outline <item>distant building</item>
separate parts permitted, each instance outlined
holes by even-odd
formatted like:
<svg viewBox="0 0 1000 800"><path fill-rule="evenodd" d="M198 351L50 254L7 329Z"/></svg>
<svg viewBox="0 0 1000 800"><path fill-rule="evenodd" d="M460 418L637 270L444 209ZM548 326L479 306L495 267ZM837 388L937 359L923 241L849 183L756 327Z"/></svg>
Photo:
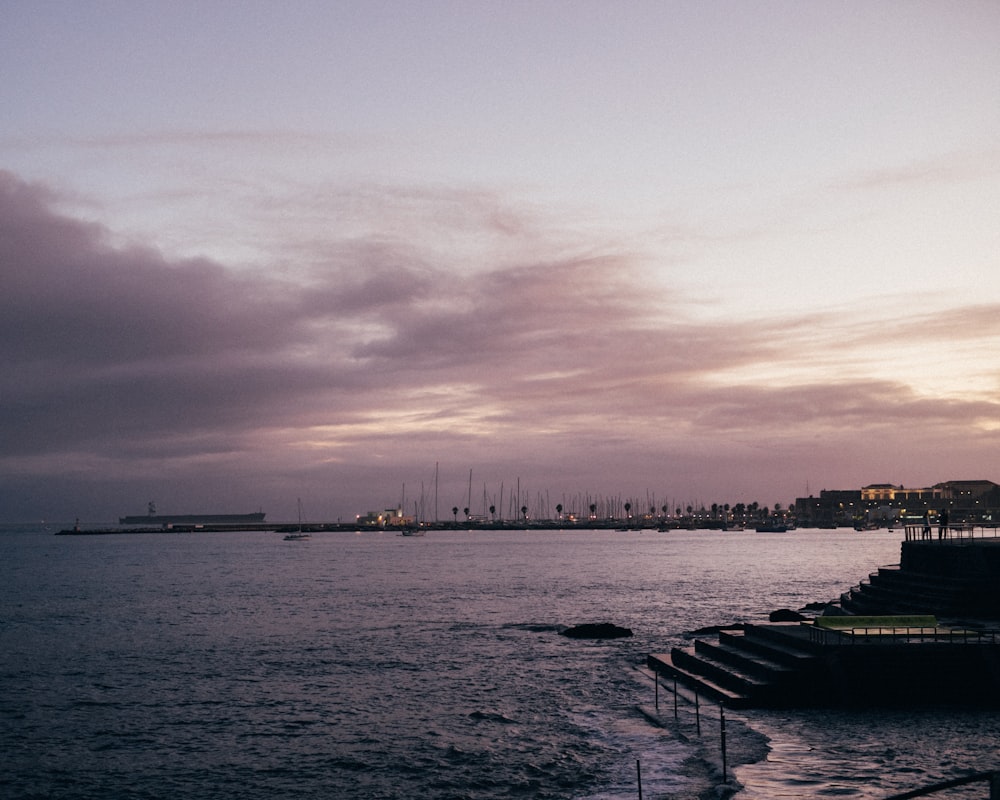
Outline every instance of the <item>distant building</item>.
<svg viewBox="0 0 1000 800"><path fill-rule="evenodd" d="M847 525L860 520L892 520L904 516L918 516L928 509L933 512L946 506L960 518L990 520L995 512L1000 512L1000 485L988 480L967 481L945 481L929 487L911 488L888 483L871 484L855 490L822 490L818 498L811 495L795 501L796 516L800 524L826 526Z"/></svg>
<svg viewBox="0 0 1000 800"><path fill-rule="evenodd" d="M953 518L980 521L995 521L1000 513L1000 485L987 480L972 480L970 481L950 481L939 484L943 498L942 505L946 505L951 510Z"/></svg>
<svg viewBox="0 0 1000 800"><path fill-rule="evenodd" d="M956 501L967 500L974 501L988 495L996 493L1000 488L996 483L986 480L975 480L973 481L950 481L938 484L934 488L940 491L940 496L948 500Z"/></svg>
<svg viewBox="0 0 1000 800"><path fill-rule="evenodd" d="M406 526L413 525L415 521L414 517L404 515L401 509L387 509L381 512L370 511L363 515L358 515L356 519L359 526L380 528Z"/></svg>
<svg viewBox="0 0 1000 800"><path fill-rule="evenodd" d="M916 500L941 498L941 484L928 488L906 488L889 484L873 484L862 488L860 497L863 501L886 502L905 502Z"/></svg>
<svg viewBox="0 0 1000 800"><path fill-rule="evenodd" d="M849 504L855 504L861 501L862 498L860 490L822 490L820 494L820 498L824 503Z"/></svg>
<svg viewBox="0 0 1000 800"><path fill-rule="evenodd" d="M797 498L795 502L796 517L799 524L823 526L851 525L862 507L860 490L829 490L823 489L818 498L811 495L804 498Z"/></svg>

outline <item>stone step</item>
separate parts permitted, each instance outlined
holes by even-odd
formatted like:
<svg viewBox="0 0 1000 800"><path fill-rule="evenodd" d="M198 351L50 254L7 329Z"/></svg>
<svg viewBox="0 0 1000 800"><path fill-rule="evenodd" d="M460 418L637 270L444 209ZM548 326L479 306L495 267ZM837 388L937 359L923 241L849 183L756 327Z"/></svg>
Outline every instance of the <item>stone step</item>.
<svg viewBox="0 0 1000 800"><path fill-rule="evenodd" d="M876 577L881 581L892 582L907 587L919 586L928 589L932 588L944 591L960 590L966 582L961 579L952 576L934 575L910 571L905 571L897 567L880 567L876 572L871 574L871 579Z"/></svg>
<svg viewBox="0 0 1000 800"><path fill-rule="evenodd" d="M782 624L772 624L766 625L745 625L742 632L731 636L720 636L719 641L739 647L796 669L806 666L816 657L817 647L810 639L809 628L798 623Z"/></svg>
<svg viewBox="0 0 1000 800"><path fill-rule="evenodd" d="M794 672L794 668L761 654L749 651L737 645L722 642L721 637L718 643L701 640L696 640L694 645L695 653L701 656L705 656L716 662L724 664L731 670L754 679L770 683L780 682Z"/></svg>
<svg viewBox="0 0 1000 800"><path fill-rule="evenodd" d="M869 584L902 594L915 594L947 600L951 600L966 589L967 583L951 580L923 580L914 577L884 572L877 572L869 576Z"/></svg>
<svg viewBox="0 0 1000 800"><path fill-rule="evenodd" d="M863 583L850 591L874 603L879 604L896 613L919 613L939 608L945 605L941 598L912 593L905 594L893 589L871 584Z"/></svg>
<svg viewBox="0 0 1000 800"><path fill-rule="evenodd" d="M860 608L864 609L863 613L917 613L950 614L961 604L964 590L960 587L945 587L941 585L925 587L918 582L909 585L896 577L886 578L876 573L871 576L871 583L863 582L849 590L850 603L844 609L860 613L854 609Z"/></svg>
<svg viewBox="0 0 1000 800"><path fill-rule="evenodd" d="M863 596L851 590L842 594L840 603L843 610L851 614L860 616L873 615L878 615L890 613L895 609L886 607L884 604L877 602L872 598Z"/></svg>
<svg viewBox="0 0 1000 800"><path fill-rule="evenodd" d="M652 654L647 656L647 666L658 675L667 679L674 679L697 695L733 708L748 708L754 705L748 696L719 684L707 676L693 672L683 666L676 664L674 660L674 652L664 654Z"/></svg>
<svg viewBox="0 0 1000 800"><path fill-rule="evenodd" d="M773 684L717 660L711 654L704 652L696 652L694 648L680 648L674 647L671 652L673 664L690 673L709 680L714 684L722 687L735 694L744 696L760 703L769 695Z"/></svg>

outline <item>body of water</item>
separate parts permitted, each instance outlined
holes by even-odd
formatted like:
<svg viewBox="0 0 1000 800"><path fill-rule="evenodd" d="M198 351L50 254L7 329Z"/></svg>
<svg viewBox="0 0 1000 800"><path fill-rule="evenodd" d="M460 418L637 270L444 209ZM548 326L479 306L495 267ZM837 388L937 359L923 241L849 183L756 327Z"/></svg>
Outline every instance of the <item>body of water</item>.
<svg viewBox="0 0 1000 800"><path fill-rule="evenodd" d="M788 533L559 531L431 532L420 538L387 533L315 534L309 541L285 542L279 534L256 532L59 537L35 528L0 531L0 796L7 798L386 798L636 798L640 763L644 798L695 798L711 788L699 760L713 745L650 725L636 705L652 703L652 684L636 670L649 652L663 652L702 626L765 620L770 610L832 599L880 565L899 561L899 534L801 530ZM745 712L734 716L771 738L767 759L735 769L745 798L842 796L874 799L932 781L1000 766L998 716L987 712ZM579 641L557 635L566 625L607 621L633 629L635 637L609 641Z"/></svg>

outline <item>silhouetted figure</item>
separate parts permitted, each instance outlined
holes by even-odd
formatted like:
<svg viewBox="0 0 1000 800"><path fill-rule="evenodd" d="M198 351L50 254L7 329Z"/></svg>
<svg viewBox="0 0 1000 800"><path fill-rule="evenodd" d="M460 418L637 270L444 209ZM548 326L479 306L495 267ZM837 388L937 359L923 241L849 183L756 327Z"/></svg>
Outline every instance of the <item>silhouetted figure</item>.
<svg viewBox="0 0 1000 800"><path fill-rule="evenodd" d="M938 516L938 540L946 538L949 520L949 515L947 509L942 509Z"/></svg>
<svg viewBox="0 0 1000 800"><path fill-rule="evenodd" d="M923 518L923 525L922 538L927 539L931 539L931 530L930 513L929 509L925 511Z"/></svg>

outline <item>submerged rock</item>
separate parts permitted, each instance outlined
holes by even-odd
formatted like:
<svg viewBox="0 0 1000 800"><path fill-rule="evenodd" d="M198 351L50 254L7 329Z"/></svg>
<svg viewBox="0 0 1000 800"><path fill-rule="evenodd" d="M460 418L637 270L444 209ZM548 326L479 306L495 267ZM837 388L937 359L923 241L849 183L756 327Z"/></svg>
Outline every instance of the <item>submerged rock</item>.
<svg viewBox="0 0 1000 800"><path fill-rule="evenodd" d="M628 628L620 627L610 623L586 623L568 628L560 634L571 638L602 639L608 639L628 637L634 636L632 630Z"/></svg>

